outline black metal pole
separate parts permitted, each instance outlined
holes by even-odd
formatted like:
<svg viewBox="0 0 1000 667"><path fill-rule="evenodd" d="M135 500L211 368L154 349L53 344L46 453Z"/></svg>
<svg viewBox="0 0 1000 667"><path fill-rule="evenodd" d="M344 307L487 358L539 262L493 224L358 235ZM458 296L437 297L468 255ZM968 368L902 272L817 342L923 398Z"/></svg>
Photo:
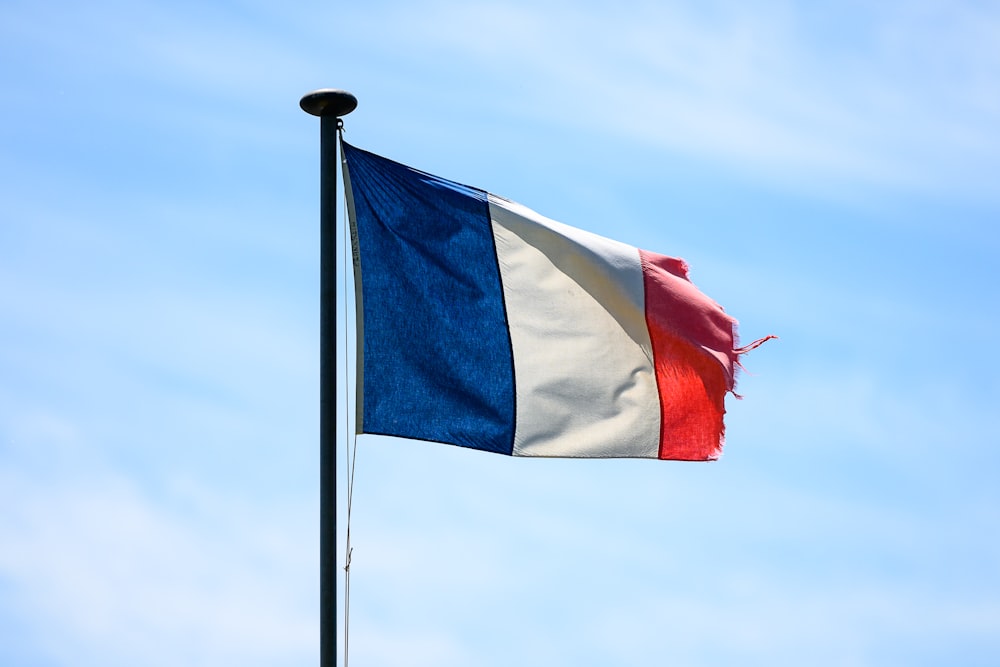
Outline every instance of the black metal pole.
<svg viewBox="0 0 1000 667"><path fill-rule="evenodd" d="M303 110L321 119L320 234L321 275L320 282L320 495L320 667L337 667L337 587L336 583L337 517L336 460L337 454L337 320L336 304L337 262L339 255L337 227L337 183L338 165L337 134L341 117L356 109L357 101L353 95L341 90L321 89L303 96L299 104Z"/></svg>

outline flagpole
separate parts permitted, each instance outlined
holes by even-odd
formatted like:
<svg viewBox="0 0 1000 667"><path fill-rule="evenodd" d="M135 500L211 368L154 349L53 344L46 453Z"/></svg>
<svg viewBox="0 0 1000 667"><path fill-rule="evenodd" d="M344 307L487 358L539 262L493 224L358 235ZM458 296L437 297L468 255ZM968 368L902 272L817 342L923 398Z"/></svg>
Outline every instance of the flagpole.
<svg viewBox="0 0 1000 667"><path fill-rule="evenodd" d="M337 667L337 587L336 583L337 515L336 464L337 450L337 314L336 309L337 263L339 255L337 225L337 192L338 162L337 133L343 116L354 110L358 104L355 96L343 90L320 89L302 96L299 107L321 120L320 209L320 535L320 667Z"/></svg>

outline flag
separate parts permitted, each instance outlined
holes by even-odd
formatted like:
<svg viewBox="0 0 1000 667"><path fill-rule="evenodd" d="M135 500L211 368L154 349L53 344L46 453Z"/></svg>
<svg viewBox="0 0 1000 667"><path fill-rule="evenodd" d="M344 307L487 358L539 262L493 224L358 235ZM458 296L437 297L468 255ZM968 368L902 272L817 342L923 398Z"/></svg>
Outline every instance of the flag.
<svg viewBox="0 0 1000 667"><path fill-rule="evenodd" d="M551 220L512 201L408 167L341 142L353 247L358 331L357 431L444 443L515 456L649 458L710 461L720 456L724 435L724 396L733 389L738 356L761 341L741 349L735 347L735 320L690 282L685 261L650 252Z"/></svg>

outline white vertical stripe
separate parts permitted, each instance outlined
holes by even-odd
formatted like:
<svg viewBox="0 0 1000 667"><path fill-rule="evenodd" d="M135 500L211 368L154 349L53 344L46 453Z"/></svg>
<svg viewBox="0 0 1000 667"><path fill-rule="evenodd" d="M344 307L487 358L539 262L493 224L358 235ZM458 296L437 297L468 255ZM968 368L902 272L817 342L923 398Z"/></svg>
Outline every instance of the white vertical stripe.
<svg viewBox="0 0 1000 667"><path fill-rule="evenodd" d="M489 201L513 349L516 393L516 425L513 455L576 457L658 457L660 410L652 359L652 350L645 321L643 279L638 249L550 220L522 206L491 195Z"/></svg>

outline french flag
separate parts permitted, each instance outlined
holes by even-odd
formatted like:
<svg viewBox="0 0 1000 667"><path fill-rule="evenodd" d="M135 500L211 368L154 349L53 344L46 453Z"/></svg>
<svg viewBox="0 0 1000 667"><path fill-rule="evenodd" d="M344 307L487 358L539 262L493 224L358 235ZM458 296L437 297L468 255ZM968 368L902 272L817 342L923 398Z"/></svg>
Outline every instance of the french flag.
<svg viewBox="0 0 1000 667"><path fill-rule="evenodd" d="M433 441L515 456L713 460L720 456L724 437L724 396L733 389L738 356L760 343L735 348L735 320L689 281L685 261L643 250L553 221L509 200L408 167L341 142L353 246L359 346L357 432Z"/></svg>

